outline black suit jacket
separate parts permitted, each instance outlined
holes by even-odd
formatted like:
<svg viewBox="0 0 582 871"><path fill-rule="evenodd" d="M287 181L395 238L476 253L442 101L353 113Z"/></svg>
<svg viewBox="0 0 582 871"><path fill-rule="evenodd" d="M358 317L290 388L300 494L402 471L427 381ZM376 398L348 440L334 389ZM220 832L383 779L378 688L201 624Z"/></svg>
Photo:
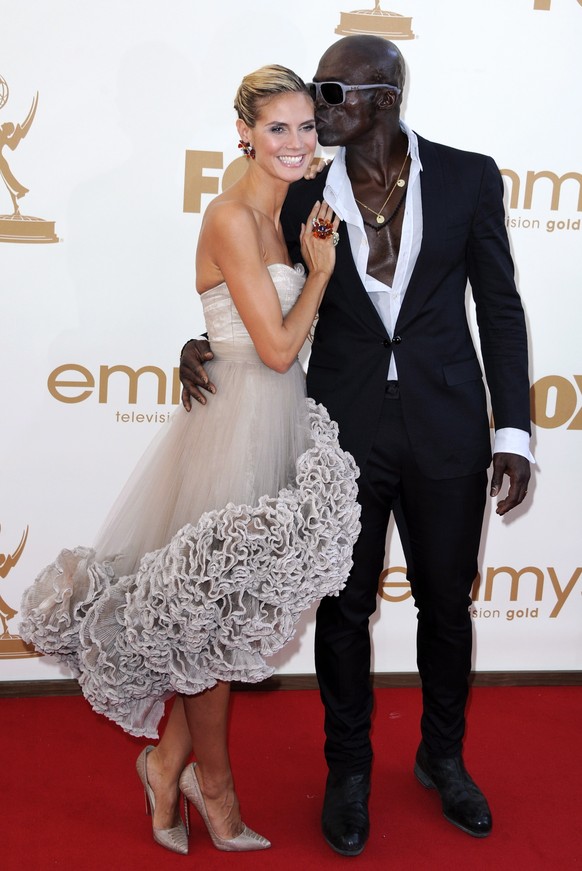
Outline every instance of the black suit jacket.
<svg viewBox="0 0 582 871"><path fill-rule="evenodd" d="M466 287L469 280L475 300L481 349L496 428L515 427L530 432L527 342L524 314L516 287L505 223L502 178L493 160L486 156L457 150L419 138L424 239L405 296L391 341L358 275L351 253L347 228L341 223L336 267L321 304L308 371L308 394L325 405L339 425L341 443L363 468L370 449L383 400L390 356L395 353L403 414L416 459L422 471L431 478L460 477L486 468L491 460L489 423L485 387L466 317ZM281 217L293 261L300 261L298 232L317 198L322 199L328 169L312 181L300 181L290 187Z"/></svg>

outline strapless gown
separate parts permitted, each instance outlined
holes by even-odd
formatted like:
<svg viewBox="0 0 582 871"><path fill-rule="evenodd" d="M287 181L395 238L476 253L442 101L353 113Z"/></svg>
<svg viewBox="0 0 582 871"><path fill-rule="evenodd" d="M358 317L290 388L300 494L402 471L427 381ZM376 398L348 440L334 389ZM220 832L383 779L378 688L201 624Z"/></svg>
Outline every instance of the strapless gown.
<svg viewBox="0 0 582 871"><path fill-rule="evenodd" d="M345 585L359 528L356 479L358 472L352 457L339 448L337 427L323 407L306 398L304 373L297 360L285 374L276 373L261 362L224 283L201 296L214 358L206 368L218 390L203 407L195 403L190 413L179 407L148 448L111 511L94 547L63 550L24 593L20 635L44 653L53 655L73 670L90 705L133 735L155 737L166 699L176 693L195 694L221 681L259 682L274 672L263 659L280 649L292 636L300 613L326 595L336 595ZM305 281L302 270L278 264L269 267L285 315L293 306Z"/></svg>

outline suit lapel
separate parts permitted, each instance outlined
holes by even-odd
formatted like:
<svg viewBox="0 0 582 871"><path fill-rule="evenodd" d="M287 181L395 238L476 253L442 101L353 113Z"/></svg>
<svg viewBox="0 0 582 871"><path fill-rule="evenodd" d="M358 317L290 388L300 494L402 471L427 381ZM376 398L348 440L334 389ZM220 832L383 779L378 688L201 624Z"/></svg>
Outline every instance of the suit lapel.
<svg viewBox="0 0 582 871"><path fill-rule="evenodd" d="M351 251L349 236L346 224L342 222L339 227L340 241L336 250L336 264L334 272L335 283L340 286L348 301L350 308L369 328L383 337L387 337L387 332L375 307L359 276ZM333 288L328 288L327 293L333 292Z"/></svg>
<svg viewBox="0 0 582 871"><path fill-rule="evenodd" d="M332 279L326 291L322 305L325 306L325 300L333 298L341 305L347 305L353 317L362 321L367 328L385 338L387 334L380 318L358 274L351 251L349 236L346 224L342 221L339 227L340 241L336 249L336 264ZM294 259L300 260L299 241L297 229L311 209L316 199L323 200L329 168L325 168L313 181L300 180L292 185L290 190L292 206L283 208L282 219L288 246Z"/></svg>
<svg viewBox="0 0 582 871"><path fill-rule="evenodd" d="M396 325L396 332L404 328L424 304L426 297L432 290L432 282L426 279L442 255L442 230L445 211L446 195L442 169L434 144L418 136L420 158L422 163L421 186L423 233L421 248L402 303Z"/></svg>

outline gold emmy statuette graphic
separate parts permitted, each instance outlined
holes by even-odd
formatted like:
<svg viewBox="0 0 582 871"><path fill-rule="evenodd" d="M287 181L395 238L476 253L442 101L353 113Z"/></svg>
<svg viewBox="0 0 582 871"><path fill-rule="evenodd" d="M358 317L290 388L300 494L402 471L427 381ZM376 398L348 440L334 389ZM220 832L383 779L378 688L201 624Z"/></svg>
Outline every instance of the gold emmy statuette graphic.
<svg viewBox="0 0 582 871"><path fill-rule="evenodd" d="M411 28L412 18L403 16L397 13L389 11L383 11L380 7L380 0L375 0L374 10L358 10L350 12L340 13L340 24L335 28L335 33L342 35L352 35L361 34L374 35L391 40L407 40L415 38Z"/></svg>
<svg viewBox="0 0 582 871"><path fill-rule="evenodd" d="M18 202L28 193L28 189L17 180L10 167L5 152L6 147L14 152L28 132L33 122L38 104L38 92L33 99L28 115L22 124L15 124L9 121L0 122L0 176L6 187L12 201L13 210L12 214L0 214L0 242L37 243L50 243L60 241L55 233L54 223L40 218L21 214ZM9 93L8 86L4 78L0 75L0 111L8 101Z"/></svg>
<svg viewBox="0 0 582 871"><path fill-rule="evenodd" d="M0 659L14 659L41 656L32 646L26 643L18 636L10 633L8 623L18 612L7 603L0 594L0 620L3 628L0 634ZM20 559L25 547L28 535L28 526L22 535L20 542L13 553L0 553L0 580L4 580Z"/></svg>

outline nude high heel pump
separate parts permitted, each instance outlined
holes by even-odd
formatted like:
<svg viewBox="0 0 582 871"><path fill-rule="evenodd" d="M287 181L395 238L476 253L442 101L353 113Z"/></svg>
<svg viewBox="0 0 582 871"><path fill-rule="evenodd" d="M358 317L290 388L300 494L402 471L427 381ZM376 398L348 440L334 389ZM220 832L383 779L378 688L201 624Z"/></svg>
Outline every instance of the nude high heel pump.
<svg viewBox="0 0 582 871"><path fill-rule="evenodd" d="M187 830L182 820L178 825L169 829L157 829L152 827L153 838L159 844L167 849L183 855L188 854L188 837ZM136 767L138 775L144 788L146 804L146 813L150 814L153 818L155 807L155 799L154 794L147 777L147 756L155 748L152 746L147 746L140 754L136 762Z"/></svg>
<svg viewBox="0 0 582 871"><path fill-rule="evenodd" d="M185 797L199 812L207 828L214 846L219 850L237 852L268 849L271 845L269 841L257 833L248 828L243 822L243 831L235 838L229 839L221 838L215 833L210 822L204 800L195 772L196 762L187 766L180 776L179 787ZM188 813L186 807L186 819Z"/></svg>

